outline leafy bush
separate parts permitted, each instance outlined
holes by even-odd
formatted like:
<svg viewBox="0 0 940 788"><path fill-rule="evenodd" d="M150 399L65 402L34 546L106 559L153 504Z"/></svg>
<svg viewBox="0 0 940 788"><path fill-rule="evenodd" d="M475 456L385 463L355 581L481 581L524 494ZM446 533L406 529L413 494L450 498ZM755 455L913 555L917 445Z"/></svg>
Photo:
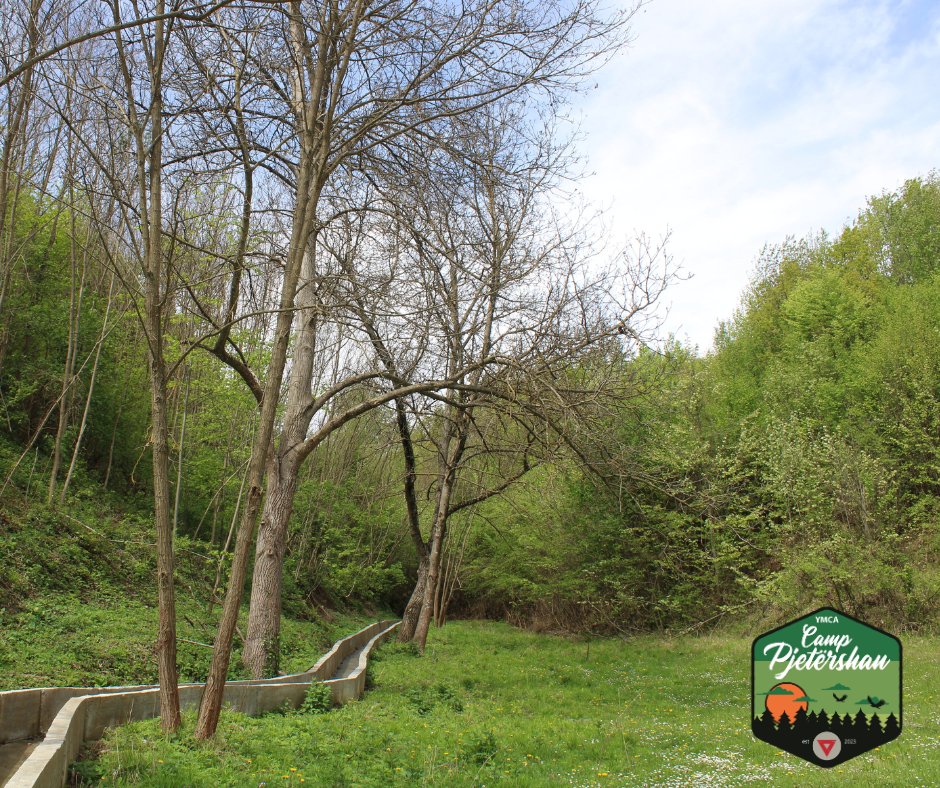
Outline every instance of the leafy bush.
<svg viewBox="0 0 940 788"><path fill-rule="evenodd" d="M321 714L329 712L332 708L332 695L331 688L327 685L320 681L314 679L311 683L306 692L303 700L298 710L298 714Z"/></svg>

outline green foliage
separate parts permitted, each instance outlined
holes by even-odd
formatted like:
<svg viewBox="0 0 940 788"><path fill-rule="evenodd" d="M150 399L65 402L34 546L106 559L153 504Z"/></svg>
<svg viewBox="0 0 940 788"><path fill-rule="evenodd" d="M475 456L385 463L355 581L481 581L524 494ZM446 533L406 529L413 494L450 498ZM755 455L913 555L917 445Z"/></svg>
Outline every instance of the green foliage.
<svg viewBox="0 0 940 788"><path fill-rule="evenodd" d="M158 677L153 645L157 624L153 520L125 496L105 491L88 479L70 497L68 509L48 508L35 494L28 500L22 491L29 486L30 469L21 465L0 502L0 662L0 690L36 686L95 686L154 683ZM180 535L176 540L177 561L178 661L181 681L204 681L209 667L220 606L208 606L220 553L207 551L205 544ZM361 628L366 617L338 616L332 624L286 618L282 625L281 657L287 670L307 670L337 636ZM17 455L16 447L0 439L0 473L4 473ZM237 647L229 666L229 678L246 678ZM44 495L47 478L37 470L30 483Z"/></svg>
<svg viewBox="0 0 940 788"><path fill-rule="evenodd" d="M778 609L796 609L828 602L895 626L900 619L912 627L938 624L936 613L921 602L936 586L935 553L923 546L933 544L938 525L940 426L940 280L935 272L940 232L940 181L933 177L907 182L901 191L872 199L866 212L834 242L822 237L765 254L765 264L744 306L708 361L709 401L703 440L722 446L716 458L713 494L728 527L742 529L757 561L753 574L755 598ZM748 381L748 396L739 395L740 380Z"/></svg>
<svg viewBox="0 0 940 788"><path fill-rule="evenodd" d="M329 712L332 708L332 692L329 686L319 681L313 681L308 688L301 705L297 712L301 714L321 714Z"/></svg>
<svg viewBox="0 0 940 788"><path fill-rule="evenodd" d="M310 599L322 599L337 606L365 602L385 606L405 590L407 584L401 564L396 555L397 543L402 535L402 506L397 499L374 500L365 486L370 480L353 477L341 485L307 480L299 486L291 528L291 543L294 547L289 556L285 572L285 611L301 616Z"/></svg>
<svg viewBox="0 0 940 788"><path fill-rule="evenodd" d="M425 716L432 713L436 707L442 706L458 713L464 711L464 704L455 689L445 683L438 683L432 686L422 685L411 687L406 691L405 696L418 715Z"/></svg>
<svg viewBox="0 0 940 788"><path fill-rule="evenodd" d="M900 284L911 284L931 278L940 268L940 178L933 172L927 179L909 179L898 192L885 193L870 200L868 209L859 219L860 228L868 231L878 252L878 261L883 271Z"/></svg>
<svg viewBox="0 0 940 788"><path fill-rule="evenodd" d="M69 765L66 785L71 786L86 786L99 785L105 776L100 763L96 758L96 753L94 749L86 747L80 754L80 760Z"/></svg>
<svg viewBox="0 0 940 788"><path fill-rule="evenodd" d="M566 373L572 385L600 373L613 374L623 401L604 403L587 423L571 426L579 454L553 456L502 495L451 517L446 569L456 581L450 613L502 617L543 630L633 633L654 629L691 630L747 614L771 615L829 603L891 628L935 628L940 621L934 600L940 588L940 316L940 179L934 174L872 199L856 220L834 239L822 234L765 248L739 310L718 332L715 351L702 358L675 342L625 358L599 352ZM130 596L150 611L153 568L146 425L148 402L142 338L127 314L106 341L84 449L65 509L44 507L53 419L17 468L0 512L0 598L8 621L28 628L36 600L49 598L66 620L73 605ZM300 481L289 532L284 584L283 664L306 669L305 620L318 619L325 608L402 607L411 589L415 560L400 492L402 469L393 417L381 408L343 427L313 453ZM254 403L243 384L206 354L191 353L171 384L173 461L183 460L177 540L182 604L192 622L179 656L186 676L204 676L216 609L204 609L212 585L226 579L231 554L222 545L238 510ZM71 274L67 243L39 235L26 252L37 269L32 280L16 280L0 389L10 441L0 440L0 470L12 468L40 414L58 394L68 338L60 317L67 308ZM87 354L99 332L104 294L99 284L86 292L79 346ZM457 498L500 477L499 460L474 459L461 469ZM129 676L150 675L151 666L129 653L118 658ZM436 458L418 446L419 478L426 480ZM421 495L425 519L436 490L422 480ZM115 494L102 492L99 482L109 466ZM170 355L183 352L182 339L170 336ZM432 694L415 700L422 709L441 700ZM187 415L186 440L180 444L183 406ZM365 393L353 387L346 395L350 403ZM83 664L87 676L105 675Z"/></svg>
<svg viewBox="0 0 940 788"><path fill-rule="evenodd" d="M373 652L370 657L369 664L371 665L393 655L404 655L410 657L417 657L421 655L416 644L414 641L402 642L395 639L382 645L381 649Z"/></svg>
<svg viewBox="0 0 940 788"><path fill-rule="evenodd" d="M500 752L495 735L492 731L485 731L470 738L462 748L460 754L462 758L480 766L484 766L494 761Z"/></svg>
<svg viewBox="0 0 940 788"><path fill-rule="evenodd" d="M617 420L608 418L602 430L607 484L600 484L578 464L559 464L531 475L526 484L481 507L464 559L459 602L472 612L506 616L539 628L620 631L697 626L752 610L770 615L829 603L891 627L937 627L940 617L926 601L936 591L940 522L940 284L936 266L940 228L940 179L933 175L878 198L836 240L820 235L764 249L739 313L720 328L714 353L700 360L681 347L667 345L660 354L645 351L625 365L623 374L637 392Z"/></svg>

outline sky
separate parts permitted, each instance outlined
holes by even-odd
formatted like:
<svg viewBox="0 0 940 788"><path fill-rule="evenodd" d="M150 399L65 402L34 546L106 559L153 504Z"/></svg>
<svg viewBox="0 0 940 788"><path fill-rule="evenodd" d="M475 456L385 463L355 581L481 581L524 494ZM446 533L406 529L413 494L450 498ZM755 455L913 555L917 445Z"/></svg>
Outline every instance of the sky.
<svg viewBox="0 0 940 788"><path fill-rule="evenodd" d="M665 330L704 353L711 347L718 322L732 317L763 246L821 230L836 234L857 216L869 196L898 189L906 179L940 168L940 3L936 0L850 0L653 0L633 18L633 42L594 76L598 86L575 104L589 175L581 186L586 198L605 210L605 223L616 243L641 233L656 239L669 233L669 252L689 279L672 286L665 296Z"/></svg>

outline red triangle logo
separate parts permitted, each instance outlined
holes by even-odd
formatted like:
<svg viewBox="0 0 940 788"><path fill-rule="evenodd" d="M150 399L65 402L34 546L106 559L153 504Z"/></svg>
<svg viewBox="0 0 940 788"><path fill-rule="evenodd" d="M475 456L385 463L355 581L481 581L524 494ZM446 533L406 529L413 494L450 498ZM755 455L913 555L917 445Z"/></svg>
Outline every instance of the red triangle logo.
<svg viewBox="0 0 940 788"><path fill-rule="evenodd" d="M833 748L835 744L835 740L825 740L819 739L818 743L826 756L828 757Z"/></svg>

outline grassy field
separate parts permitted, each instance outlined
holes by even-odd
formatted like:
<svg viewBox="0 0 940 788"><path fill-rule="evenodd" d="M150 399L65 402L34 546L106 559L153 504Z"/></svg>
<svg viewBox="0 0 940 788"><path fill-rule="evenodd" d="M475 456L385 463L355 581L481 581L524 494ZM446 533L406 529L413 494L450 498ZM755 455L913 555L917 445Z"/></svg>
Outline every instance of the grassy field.
<svg viewBox="0 0 940 788"><path fill-rule="evenodd" d="M162 738L155 720L127 726L111 733L98 760L81 764L81 773L107 784L159 786L266 786L303 784L319 786L504 785L518 786L709 785L831 785L852 784L921 786L940 785L940 665L935 656L940 638L909 638L905 643L905 729L900 739L832 770L821 770L753 739L749 729L749 642L742 638L720 637L581 641L527 633L493 623L456 622L434 631L425 657L393 643L382 648L372 670L374 687L363 700L327 713L277 714L255 719L228 712L216 740L202 745L191 738L192 716L177 739Z"/></svg>

